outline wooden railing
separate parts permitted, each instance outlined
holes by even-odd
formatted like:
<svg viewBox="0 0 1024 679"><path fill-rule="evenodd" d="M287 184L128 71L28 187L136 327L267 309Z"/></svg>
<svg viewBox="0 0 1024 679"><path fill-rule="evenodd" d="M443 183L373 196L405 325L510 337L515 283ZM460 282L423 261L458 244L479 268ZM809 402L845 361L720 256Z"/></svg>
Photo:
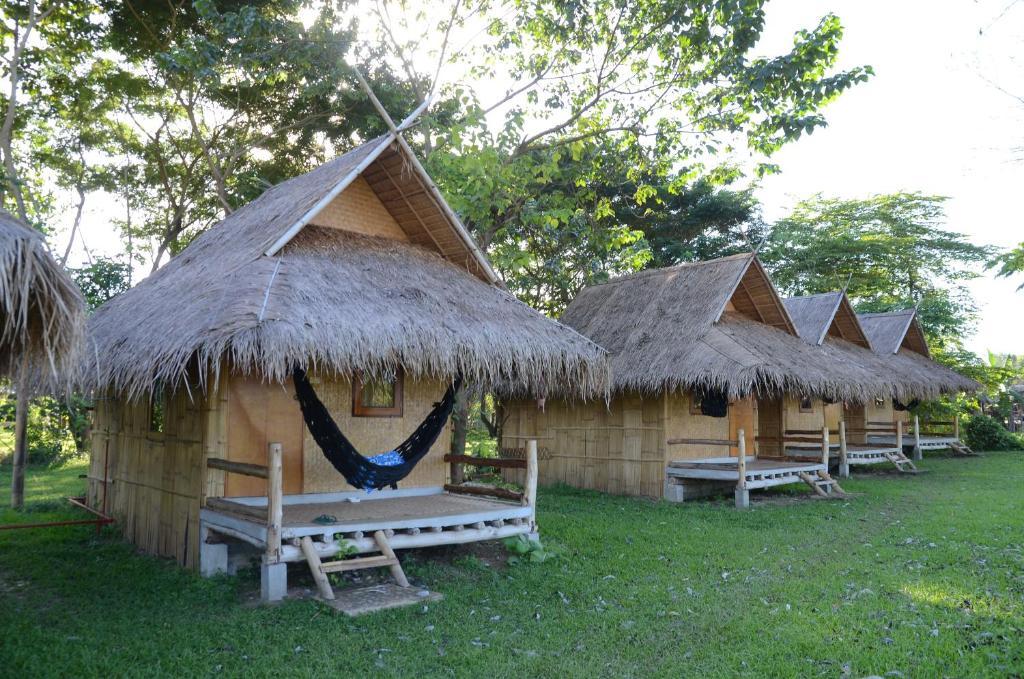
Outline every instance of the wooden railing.
<svg viewBox="0 0 1024 679"><path fill-rule="evenodd" d="M267 563L273 564L279 561L281 553L281 538L283 515L282 443L269 443L267 454L267 465L237 462L220 458L207 458L206 467L240 475L267 479L267 504L266 508L252 506L220 497L207 497L206 508L234 513L266 523L267 530L265 559Z"/></svg>
<svg viewBox="0 0 1024 679"><path fill-rule="evenodd" d="M666 441L667 445L701 445L722 446L731 448L734 447L738 448L737 464L738 476L737 488L740 490L746 490L747 486L746 471L746 439L744 429L741 428L737 430L737 439L733 440L729 439L674 438Z"/></svg>
<svg viewBox="0 0 1024 679"><path fill-rule="evenodd" d="M523 493L497 487L487 486L469 486L459 483L449 483L444 485L445 491L453 493L495 497L520 502L525 506L535 507L538 478L538 455L536 439L529 439L526 444L526 452L525 459L513 458L489 458L466 455L445 455L443 459L454 467L468 465L478 467L489 467L503 469L526 469L526 476ZM460 472L458 478L463 477Z"/></svg>

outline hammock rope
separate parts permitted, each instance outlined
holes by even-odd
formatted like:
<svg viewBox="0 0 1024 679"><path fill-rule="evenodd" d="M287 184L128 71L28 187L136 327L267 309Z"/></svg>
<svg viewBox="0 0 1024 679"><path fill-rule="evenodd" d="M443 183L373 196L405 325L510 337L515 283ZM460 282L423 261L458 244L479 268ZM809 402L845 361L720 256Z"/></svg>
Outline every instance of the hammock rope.
<svg viewBox="0 0 1024 679"><path fill-rule="evenodd" d="M386 487L397 488L397 483L406 477L428 452L443 430L454 407L455 396L461 384L461 378L457 378L422 422L405 441L392 450L369 458L362 455L343 434L316 393L304 370L296 366L293 370L293 379L296 395L308 430L320 448L324 456L346 480L353 487L368 490L379 490Z"/></svg>

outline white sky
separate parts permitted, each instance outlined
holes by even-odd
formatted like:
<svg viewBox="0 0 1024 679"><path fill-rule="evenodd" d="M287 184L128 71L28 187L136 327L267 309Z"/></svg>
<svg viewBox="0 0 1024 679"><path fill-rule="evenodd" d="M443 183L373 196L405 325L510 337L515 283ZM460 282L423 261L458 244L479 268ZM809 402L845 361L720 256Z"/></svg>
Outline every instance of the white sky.
<svg viewBox="0 0 1024 679"><path fill-rule="evenodd" d="M768 7L764 51L784 50L796 28L813 26L818 17L830 10L839 16L845 28L840 60L843 67L870 63L877 74L868 82L854 87L825 110L829 127L784 148L773 160L782 166L782 174L764 179L759 193L768 220L783 216L796 201L817 192L844 198L906 190L947 195L948 228L967 234L972 242L1009 247L1024 240L1021 205L1024 187L1024 102L1016 101L986 80L1024 98L1024 0L898 0L772 0ZM1023 279L996 279L989 273L969 285L982 311L977 334L967 342L971 349L983 355L986 349L1024 354L1024 292L1014 292Z"/></svg>
<svg viewBox="0 0 1024 679"><path fill-rule="evenodd" d="M1024 62L1018 52L1024 38L1024 0L770 0L765 35L758 53L772 54L787 50L797 29L812 27L829 10L840 16L846 32L840 47L840 67L871 64L877 73L868 83L858 85L826 109L829 127L784 148L775 158L783 173L763 180L758 191L768 221L783 216L800 199L819 192L830 196L859 197L908 189L948 196L948 228L966 233L973 242L1009 247L1024 240L1018 196L1024 189L1024 105L988 82L1024 97ZM1024 292L1014 292L1021 280L996 279L989 272L970 285L982 311L977 333L967 345L983 356L986 349L1024 354L1021 314ZM115 254L120 248L109 219L124 208L101 198L87 205L82 234L95 254ZM78 247L72 261L80 262L85 255ZM484 84L481 90L493 90L496 84Z"/></svg>

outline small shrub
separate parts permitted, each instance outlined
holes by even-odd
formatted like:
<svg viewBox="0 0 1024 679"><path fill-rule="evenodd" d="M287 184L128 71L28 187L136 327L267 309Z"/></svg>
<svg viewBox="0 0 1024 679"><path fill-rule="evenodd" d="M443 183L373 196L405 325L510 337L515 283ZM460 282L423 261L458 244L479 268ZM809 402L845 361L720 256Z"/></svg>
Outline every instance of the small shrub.
<svg viewBox="0 0 1024 679"><path fill-rule="evenodd" d="M964 428L964 437L968 446L975 450L985 451L1024 450L1021 439L1005 429L1001 423L993 417L985 415L973 415L967 421Z"/></svg>
<svg viewBox="0 0 1024 679"><path fill-rule="evenodd" d="M555 556L555 553L546 549L538 539L531 539L524 535L519 535L506 539L504 543L507 549L512 555L508 559L509 565L516 565L522 563L541 563Z"/></svg>

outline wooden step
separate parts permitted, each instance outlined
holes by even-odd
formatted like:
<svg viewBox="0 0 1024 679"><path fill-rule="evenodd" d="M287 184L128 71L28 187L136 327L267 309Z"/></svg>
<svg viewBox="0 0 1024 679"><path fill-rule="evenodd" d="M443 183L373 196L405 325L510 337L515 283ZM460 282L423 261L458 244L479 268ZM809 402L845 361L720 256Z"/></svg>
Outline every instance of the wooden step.
<svg viewBox="0 0 1024 679"><path fill-rule="evenodd" d="M347 572L348 571L382 567L389 567L398 564L397 558L381 555L379 556L365 557L334 561L322 562L320 568L323 573Z"/></svg>

